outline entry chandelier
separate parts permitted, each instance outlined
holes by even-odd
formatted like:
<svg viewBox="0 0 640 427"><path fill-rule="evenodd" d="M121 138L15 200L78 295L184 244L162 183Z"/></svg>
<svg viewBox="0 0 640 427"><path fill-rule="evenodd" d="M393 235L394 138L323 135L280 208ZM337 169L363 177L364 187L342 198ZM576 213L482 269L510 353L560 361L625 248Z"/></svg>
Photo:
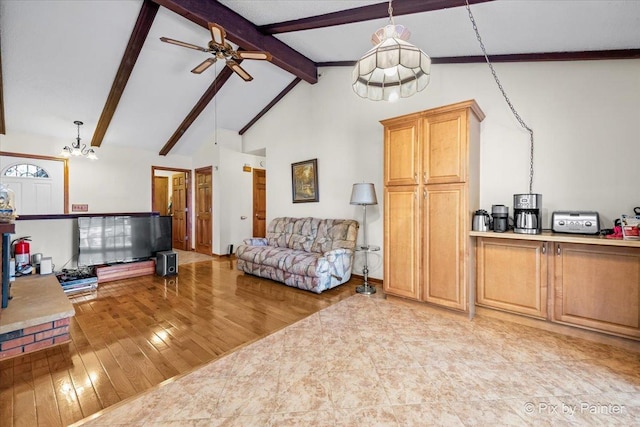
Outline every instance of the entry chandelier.
<svg viewBox="0 0 640 427"><path fill-rule="evenodd" d="M407 41L411 34L403 25L395 25L393 15L392 0L390 0L388 8L389 16L389 24L378 30L372 36L372 42L375 46L369 51L357 62L353 71L353 90L361 97L376 100L396 101L400 97L404 98L409 97L426 88L429 82L431 60L429 56L421 50Z"/></svg>
<svg viewBox="0 0 640 427"><path fill-rule="evenodd" d="M72 147L66 146L62 149L61 155L68 158L72 156L76 157L79 156L83 156L89 159L94 160L98 159L98 158L93 148L87 148L86 144L81 144L80 131L80 127L84 123L81 121L74 121L78 128L78 132L76 140L71 146Z"/></svg>

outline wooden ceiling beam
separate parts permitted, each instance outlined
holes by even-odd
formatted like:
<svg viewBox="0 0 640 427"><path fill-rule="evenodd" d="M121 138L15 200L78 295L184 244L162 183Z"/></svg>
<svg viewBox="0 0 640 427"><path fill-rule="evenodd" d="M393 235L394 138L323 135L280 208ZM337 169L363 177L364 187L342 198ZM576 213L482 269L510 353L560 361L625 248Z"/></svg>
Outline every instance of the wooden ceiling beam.
<svg viewBox="0 0 640 427"><path fill-rule="evenodd" d="M140 53L149 31L157 13L159 6L150 0L144 0L135 25L124 53L106 102L98 122L91 142L91 146L100 147L120 100L132 71Z"/></svg>
<svg viewBox="0 0 640 427"><path fill-rule="evenodd" d="M227 34L227 39L245 50L257 50L269 52L272 56L272 63L309 83L313 84L317 83L317 69L315 63L273 36L261 33L254 24L230 9L216 1L190 0L152 0L156 3L170 10L203 27L208 29L208 22L214 22L224 27Z"/></svg>
<svg viewBox="0 0 640 427"><path fill-rule="evenodd" d="M252 126L276 104L290 91L302 80L297 77L283 90L264 108L246 125L239 131L239 135L242 135Z"/></svg>
<svg viewBox="0 0 640 427"><path fill-rule="evenodd" d="M299 19L270 24L258 27L261 32L265 34L275 34L321 28L332 26L341 25L365 21L389 17L388 8L388 2L355 8ZM439 10L467 5L465 0L397 0L392 3L393 11L393 16L398 16ZM469 0L469 4L488 2L494 0Z"/></svg>
<svg viewBox="0 0 640 427"><path fill-rule="evenodd" d="M489 55L489 58L492 63L505 62L533 62L556 61L576 61L599 60L640 59L640 49L619 49L614 50L575 51L561 52L528 53L512 54ZM475 56L437 57L431 57L432 64L452 64L481 63L486 62L485 56L480 55ZM357 61L332 61L317 63L318 67L329 67L334 66L339 67L354 66Z"/></svg>
<svg viewBox="0 0 640 427"><path fill-rule="evenodd" d="M185 118L178 128L173 134L169 140L163 147L159 153L159 155L166 156L187 130L202 112L218 92L225 83L234 73L229 67L225 66L189 113ZM242 60L236 60L239 64Z"/></svg>

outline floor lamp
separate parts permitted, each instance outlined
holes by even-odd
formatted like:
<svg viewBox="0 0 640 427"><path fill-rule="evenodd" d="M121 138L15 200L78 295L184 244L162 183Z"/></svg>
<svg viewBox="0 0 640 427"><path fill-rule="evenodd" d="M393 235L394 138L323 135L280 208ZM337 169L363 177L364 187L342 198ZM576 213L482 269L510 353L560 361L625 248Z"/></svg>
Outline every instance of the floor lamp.
<svg viewBox="0 0 640 427"><path fill-rule="evenodd" d="M373 183L357 183L353 185L350 204L363 206L363 223L362 227L363 231L363 245L358 249L364 252L364 263L363 270L364 284L356 287L356 292L368 295L373 294L377 291L374 286L370 286L368 282L368 253L370 249L367 241L366 218L366 207L369 205L375 205L378 203Z"/></svg>

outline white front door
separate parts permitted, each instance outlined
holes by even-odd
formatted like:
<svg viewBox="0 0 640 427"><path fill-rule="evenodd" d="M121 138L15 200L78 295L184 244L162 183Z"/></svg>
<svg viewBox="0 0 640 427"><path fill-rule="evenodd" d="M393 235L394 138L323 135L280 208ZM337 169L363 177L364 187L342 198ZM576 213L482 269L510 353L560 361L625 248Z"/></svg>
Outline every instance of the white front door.
<svg viewBox="0 0 640 427"><path fill-rule="evenodd" d="M0 156L0 182L15 192L15 207L17 215L58 214L64 214L64 162L55 160L49 160L8 156ZM46 172L46 176L32 176L28 174L20 176L6 176L7 170L16 165L33 165L40 168Z"/></svg>

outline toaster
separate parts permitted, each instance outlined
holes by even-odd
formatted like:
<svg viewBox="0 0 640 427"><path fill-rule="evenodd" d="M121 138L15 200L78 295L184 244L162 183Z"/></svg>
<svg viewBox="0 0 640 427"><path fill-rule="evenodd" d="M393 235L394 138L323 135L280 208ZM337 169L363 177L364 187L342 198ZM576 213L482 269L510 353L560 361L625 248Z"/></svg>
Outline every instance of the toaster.
<svg viewBox="0 0 640 427"><path fill-rule="evenodd" d="M599 216L598 212L592 211L554 211L552 214L552 228L553 232L584 234L598 234L600 231L599 220Z"/></svg>

